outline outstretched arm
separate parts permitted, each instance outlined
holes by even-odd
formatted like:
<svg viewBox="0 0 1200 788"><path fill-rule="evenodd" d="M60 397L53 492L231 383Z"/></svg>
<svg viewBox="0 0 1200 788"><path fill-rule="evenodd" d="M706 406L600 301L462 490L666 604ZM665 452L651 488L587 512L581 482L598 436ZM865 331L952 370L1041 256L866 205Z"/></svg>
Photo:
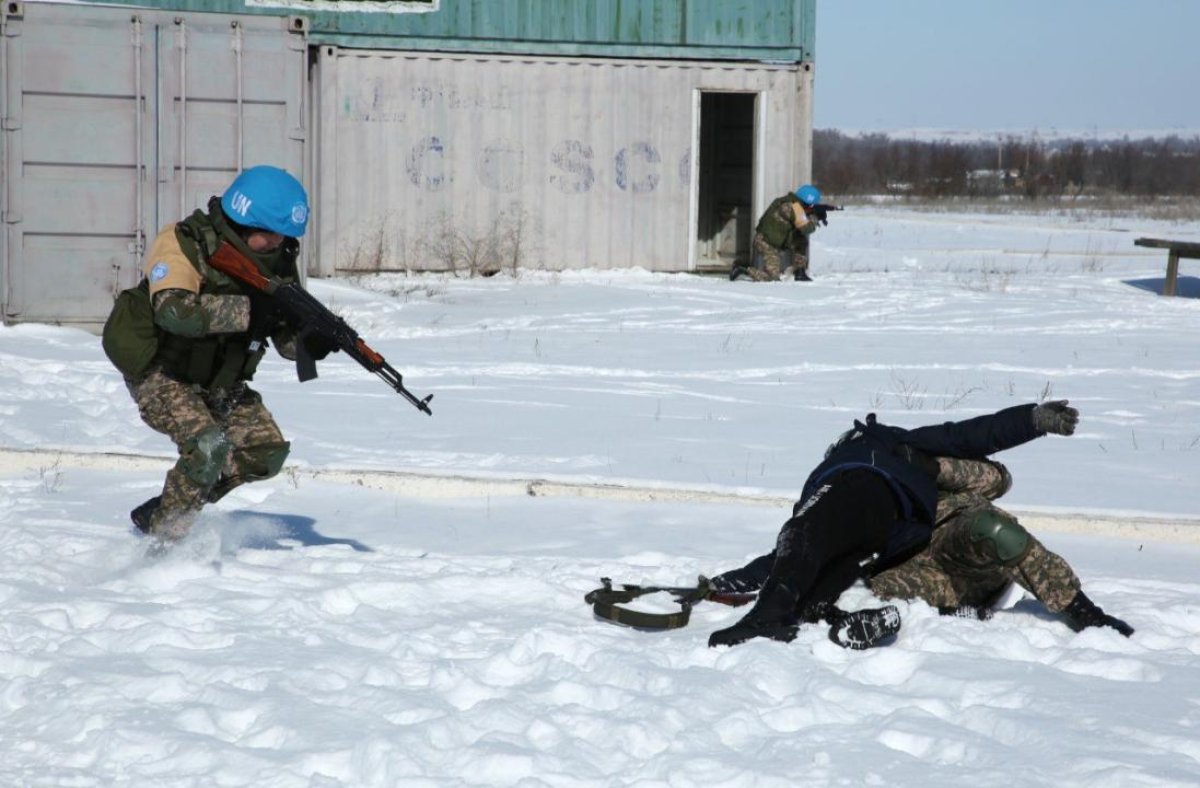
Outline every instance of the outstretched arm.
<svg viewBox="0 0 1200 788"><path fill-rule="evenodd" d="M929 454L965 458L983 458L1000 451L1015 447L1048 433L1067 435L1072 434L1078 421L1078 412L1064 400L1034 405L1015 406L998 412L965 420L917 428L907 432L904 442Z"/></svg>

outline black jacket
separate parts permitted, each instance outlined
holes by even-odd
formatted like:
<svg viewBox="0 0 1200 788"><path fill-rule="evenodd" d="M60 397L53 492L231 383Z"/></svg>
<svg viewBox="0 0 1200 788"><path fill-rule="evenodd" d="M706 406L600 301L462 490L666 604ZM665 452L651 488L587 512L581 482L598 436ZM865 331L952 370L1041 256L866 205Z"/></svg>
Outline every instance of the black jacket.
<svg viewBox="0 0 1200 788"><path fill-rule="evenodd" d="M996 452L1020 445L1044 434L1033 427L1032 405L1022 405L959 422L950 422L908 430L879 423L871 413L864 422L854 421L854 427L831 446L824 459L811 473L793 510L793 517L820 485L847 471L863 468L875 472L887 481L896 498L898 516L891 526L888 545L874 568L892 565L927 544L932 534L938 493L936 484L937 466L934 456L946 456L967 459L983 459ZM759 557L744 567L713 579L717 585L737 586L737 590L761 586L774 560L773 554Z"/></svg>

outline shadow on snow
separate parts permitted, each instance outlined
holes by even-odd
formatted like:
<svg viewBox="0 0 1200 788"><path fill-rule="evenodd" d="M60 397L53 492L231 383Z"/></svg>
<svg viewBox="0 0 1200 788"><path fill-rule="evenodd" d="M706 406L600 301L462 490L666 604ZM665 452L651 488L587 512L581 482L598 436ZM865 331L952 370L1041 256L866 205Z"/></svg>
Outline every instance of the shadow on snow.
<svg viewBox="0 0 1200 788"><path fill-rule="evenodd" d="M346 545L358 552L374 552L371 548L355 539L329 537L321 534L314 528L316 520L307 516L239 510L226 513L230 523L236 526L246 526L246 533L241 542L242 547L253 549L272 550L291 550L292 546L281 543L285 540L293 540L306 547L330 545ZM264 520L270 521L276 526L268 532L252 526Z"/></svg>

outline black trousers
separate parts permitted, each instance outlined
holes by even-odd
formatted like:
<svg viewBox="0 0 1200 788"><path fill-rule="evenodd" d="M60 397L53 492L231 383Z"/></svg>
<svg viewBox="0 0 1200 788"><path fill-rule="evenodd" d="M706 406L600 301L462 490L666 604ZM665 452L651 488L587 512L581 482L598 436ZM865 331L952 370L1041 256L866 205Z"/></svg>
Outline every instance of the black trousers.
<svg viewBox="0 0 1200 788"><path fill-rule="evenodd" d="M886 547L892 527L898 518L895 495L890 485L879 473L866 469L852 469L836 475L827 480L801 505L796 514L784 524L778 537L774 561L764 590L780 582L799 595L797 610L800 616L824 604L833 602L862 575L862 563Z"/></svg>

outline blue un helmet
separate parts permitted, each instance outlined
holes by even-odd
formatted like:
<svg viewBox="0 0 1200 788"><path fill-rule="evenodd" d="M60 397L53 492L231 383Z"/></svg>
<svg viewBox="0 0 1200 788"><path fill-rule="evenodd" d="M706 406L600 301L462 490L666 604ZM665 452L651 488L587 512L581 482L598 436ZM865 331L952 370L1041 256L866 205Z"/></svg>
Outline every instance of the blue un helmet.
<svg viewBox="0 0 1200 788"><path fill-rule="evenodd" d="M821 192L814 186L810 184L804 184L795 190L796 197L806 206L812 206L820 202L821 198Z"/></svg>
<svg viewBox="0 0 1200 788"><path fill-rule="evenodd" d="M271 166L261 165L244 170L231 184L221 198L221 206L227 217L236 223L248 227L265 230L293 238L298 238L304 235L309 214L309 204L305 189L297 179L284 170Z"/></svg>

